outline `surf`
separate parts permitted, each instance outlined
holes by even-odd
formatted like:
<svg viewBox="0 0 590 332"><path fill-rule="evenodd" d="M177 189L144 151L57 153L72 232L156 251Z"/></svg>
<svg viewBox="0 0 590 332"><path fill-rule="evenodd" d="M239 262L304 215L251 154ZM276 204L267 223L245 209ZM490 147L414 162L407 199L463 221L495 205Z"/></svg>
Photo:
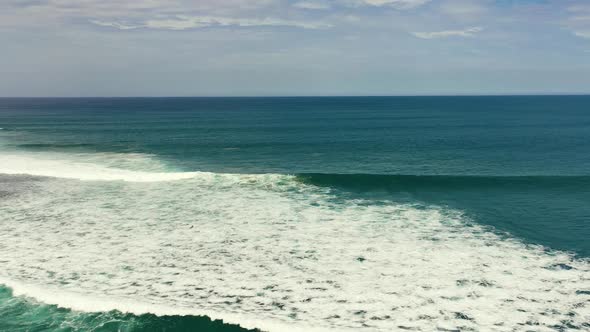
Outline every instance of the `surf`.
<svg viewBox="0 0 590 332"><path fill-rule="evenodd" d="M192 178L197 176L207 174L200 172L152 172L132 170L108 167L100 164L86 162L81 158L74 160L61 159L58 155L46 155L36 156L33 154L18 154L2 153L0 156L0 173L11 175L26 175L50 177L81 180L86 181L119 181L142 182L174 181Z"/></svg>
<svg viewBox="0 0 590 332"><path fill-rule="evenodd" d="M301 331L324 332L329 330L307 326L302 327L269 320L259 319L237 314L219 312L205 311L154 304L113 297L99 296L88 296L79 293L65 291L50 287L23 283L5 279L0 279L0 311L13 320L12 324L4 322L0 324L7 324L14 329L18 324L19 314L29 315L32 320L38 319L37 324L59 328L70 326L77 321L84 329L116 327L132 331L139 331L146 328L153 329L173 327L183 329L215 329L221 331L285 331ZM38 311L43 311L44 315L36 318L32 313Z"/></svg>
<svg viewBox="0 0 590 332"><path fill-rule="evenodd" d="M589 317L586 288L590 275L589 263L569 254L498 235L470 220L459 210L435 205L341 196L330 186L312 184L299 176L242 174L190 173L190 177L167 181L136 181L159 176L160 172L114 169L101 164L80 165L75 157L32 160L30 155L13 157L13 168L31 165L27 171L41 176L37 170L54 167L56 177L16 180L25 183L0 202L0 241L3 254L0 280L14 289L15 295L32 297L46 303L88 312L117 310L138 315L148 312L160 315L204 315L248 327L256 327L273 332L312 326L328 330L366 330L381 331L404 328L427 329L493 329L502 326L564 326L568 324L582 329Z"/></svg>

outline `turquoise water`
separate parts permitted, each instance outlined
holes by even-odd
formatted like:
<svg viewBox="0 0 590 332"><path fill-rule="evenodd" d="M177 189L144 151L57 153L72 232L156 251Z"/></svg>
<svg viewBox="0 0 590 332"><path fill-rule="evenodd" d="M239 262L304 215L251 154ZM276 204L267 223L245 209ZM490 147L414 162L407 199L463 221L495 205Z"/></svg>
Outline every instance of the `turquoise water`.
<svg viewBox="0 0 590 332"><path fill-rule="evenodd" d="M132 331L245 331L236 325L224 324L220 321L213 321L206 317L157 316L152 314L135 315L122 313L116 311L93 313L74 312L68 309L46 304L37 303L33 300L20 297L13 297L10 289L0 286L0 331L7 331L108 331L119 331L123 332Z"/></svg>
<svg viewBox="0 0 590 332"><path fill-rule="evenodd" d="M229 331L238 328L212 319L268 331L319 330L385 331L404 328L422 330L582 330L590 328L590 203L590 96L513 96L503 97L240 98L58 99L0 99L0 283L4 283L0 298L0 330L178 330Z"/></svg>

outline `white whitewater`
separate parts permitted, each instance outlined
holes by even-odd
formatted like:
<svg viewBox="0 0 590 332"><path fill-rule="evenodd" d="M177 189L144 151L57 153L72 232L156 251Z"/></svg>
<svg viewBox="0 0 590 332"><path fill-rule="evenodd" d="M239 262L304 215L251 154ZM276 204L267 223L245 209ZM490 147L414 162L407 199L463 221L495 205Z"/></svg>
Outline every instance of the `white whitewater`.
<svg viewBox="0 0 590 332"><path fill-rule="evenodd" d="M37 176L52 177L90 181L114 181L147 182L172 181L192 178L203 173L197 172L157 172L137 171L110 167L103 165L90 163L83 159L90 154L82 154L77 156L79 160L73 159L67 160L65 155L41 153L35 154L11 153L5 152L0 155L0 173L13 175L22 174ZM121 158L121 154L103 154L103 161L112 158ZM149 159L138 154L132 155L135 159Z"/></svg>
<svg viewBox="0 0 590 332"><path fill-rule="evenodd" d="M552 252L501 237L480 226L470 224L460 212L441 207L339 198L326 189L300 184L294 177L281 175L241 175L189 172L145 171L113 168L105 163L85 163L62 155L51 157L32 154L3 154L0 158L0 173L55 177L14 183L0 202L0 281L15 289L16 294L34 297L41 301L85 311L117 309L134 313L209 315L248 327L257 327L272 331L308 330L312 327L325 330L388 331L404 328L427 331L442 329L494 331L548 331L566 321L578 326L590 320L590 295L583 292L590 287L590 264L561 252Z"/></svg>

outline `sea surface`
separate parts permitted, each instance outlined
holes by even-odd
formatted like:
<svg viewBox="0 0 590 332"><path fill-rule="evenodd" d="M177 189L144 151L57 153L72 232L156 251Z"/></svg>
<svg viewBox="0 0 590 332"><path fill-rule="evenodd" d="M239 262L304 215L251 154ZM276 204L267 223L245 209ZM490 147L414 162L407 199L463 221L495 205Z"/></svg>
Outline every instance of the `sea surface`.
<svg viewBox="0 0 590 332"><path fill-rule="evenodd" d="M475 96L465 97L235 98L0 99L0 331L309 331L590 331L590 96Z"/></svg>

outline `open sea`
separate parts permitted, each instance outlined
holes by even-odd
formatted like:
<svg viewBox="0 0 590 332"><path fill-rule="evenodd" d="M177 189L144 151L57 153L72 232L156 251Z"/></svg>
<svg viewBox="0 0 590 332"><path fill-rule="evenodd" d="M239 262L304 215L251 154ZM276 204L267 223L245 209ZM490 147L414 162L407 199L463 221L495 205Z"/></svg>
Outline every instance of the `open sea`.
<svg viewBox="0 0 590 332"><path fill-rule="evenodd" d="M590 96L193 98L0 99L0 331L387 331L590 331Z"/></svg>

